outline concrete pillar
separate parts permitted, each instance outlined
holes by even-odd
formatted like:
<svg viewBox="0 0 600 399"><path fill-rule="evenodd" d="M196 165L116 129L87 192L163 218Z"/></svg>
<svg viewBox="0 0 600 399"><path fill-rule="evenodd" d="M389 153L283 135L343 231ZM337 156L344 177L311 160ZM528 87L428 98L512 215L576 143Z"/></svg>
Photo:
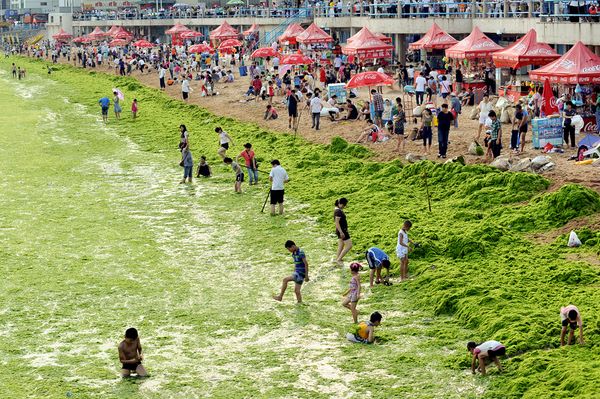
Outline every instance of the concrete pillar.
<svg viewBox="0 0 600 399"><path fill-rule="evenodd" d="M396 42L396 52L398 56L399 63L402 65L406 64L405 63L406 57L406 35L402 34L396 34L395 40Z"/></svg>
<svg viewBox="0 0 600 399"><path fill-rule="evenodd" d="M397 3L397 18L401 18L402 16L402 6L403 4L401 0L397 0L396 5Z"/></svg>
<svg viewBox="0 0 600 399"><path fill-rule="evenodd" d="M477 4L476 0L472 0L471 3L471 16L472 18L476 18L477 14Z"/></svg>
<svg viewBox="0 0 600 399"><path fill-rule="evenodd" d="M509 16L509 10L510 4L508 0L504 0L503 3L503 16L504 18L508 18Z"/></svg>
<svg viewBox="0 0 600 399"><path fill-rule="evenodd" d="M533 0L527 0L527 8L528 6L527 14L528 18L532 18L533 6Z"/></svg>

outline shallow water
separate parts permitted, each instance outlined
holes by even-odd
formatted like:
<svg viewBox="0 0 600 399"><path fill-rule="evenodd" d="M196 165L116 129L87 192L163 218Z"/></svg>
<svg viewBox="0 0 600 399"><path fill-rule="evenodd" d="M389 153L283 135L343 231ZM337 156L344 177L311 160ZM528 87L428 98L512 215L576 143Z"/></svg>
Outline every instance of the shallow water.
<svg viewBox="0 0 600 399"><path fill-rule="evenodd" d="M338 305L350 275L331 264L333 238L301 211L305 205L290 200L288 216L272 218L259 212L267 186L248 187L243 195L234 195L230 169L213 164L217 177L187 185L177 184L181 174L176 150L166 154L146 153L134 142L122 136L112 120L105 127L96 111L71 101L69 89L34 74L19 83L2 74L0 78L0 124L6 128L0 138L0 196L3 206L0 216L0 257L5 279L0 299L0 349L3 353L0 392L9 392L11 397L215 397L232 398L253 397L349 398L353 397L460 398L477 397L484 393L485 384L446 366L445 361L455 355L467 333L456 327L456 340L450 349L431 336L430 328L454 322L444 318L429 320L427 315L411 308L401 289L382 308L376 298L386 287L377 287L359 303L361 318L378 309L386 316L379 331L385 338L381 344L369 347L347 343L343 337L351 321L349 312ZM286 239L294 239L308 254L313 281L303 287L306 305L295 305L291 289L281 304L270 299L278 290L281 278L291 272L291 258L283 246ZM138 327L146 356L145 364L152 377L141 381L122 381L118 376L119 366L116 347L126 327Z"/></svg>

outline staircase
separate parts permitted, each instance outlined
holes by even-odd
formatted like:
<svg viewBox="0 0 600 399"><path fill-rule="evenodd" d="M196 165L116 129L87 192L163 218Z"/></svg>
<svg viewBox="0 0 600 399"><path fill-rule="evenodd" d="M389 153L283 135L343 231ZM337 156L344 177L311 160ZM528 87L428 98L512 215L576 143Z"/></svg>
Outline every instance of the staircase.
<svg viewBox="0 0 600 399"><path fill-rule="evenodd" d="M279 36L281 36L290 24L294 23L298 23L302 20L308 18L310 10L308 9L299 9L289 17L282 22L275 28L269 32L266 33L259 42L259 47L270 46L272 42L277 41Z"/></svg>

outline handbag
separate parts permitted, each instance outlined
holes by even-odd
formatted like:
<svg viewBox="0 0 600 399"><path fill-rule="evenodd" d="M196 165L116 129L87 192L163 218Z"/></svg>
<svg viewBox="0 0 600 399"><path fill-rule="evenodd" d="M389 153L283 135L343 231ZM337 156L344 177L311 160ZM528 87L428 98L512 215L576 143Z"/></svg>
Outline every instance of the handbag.
<svg viewBox="0 0 600 399"><path fill-rule="evenodd" d="M179 163L180 168L181 167L184 167L184 160L182 159Z"/></svg>

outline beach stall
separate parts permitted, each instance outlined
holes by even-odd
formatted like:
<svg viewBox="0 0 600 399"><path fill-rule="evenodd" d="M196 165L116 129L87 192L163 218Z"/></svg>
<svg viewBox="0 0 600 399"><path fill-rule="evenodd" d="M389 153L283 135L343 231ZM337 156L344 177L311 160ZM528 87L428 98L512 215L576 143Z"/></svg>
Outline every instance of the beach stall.
<svg viewBox="0 0 600 399"><path fill-rule="evenodd" d="M538 42L537 39L537 34L534 29L530 29L527 34L519 39L508 47L492 54L492 58L496 67L501 68L511 68L511 71L515 71L519 68L532 65L543 66L561 57L554 49L547 44ZM515 79L499 91L510 100L514 102L520 98L528 95L531 89L528 79L522 79L518 80L515 72Z"/></svg>
<svg viewBox="0 0 600 399"><path fill-rule="evenodd" d="M443 60L444 56L444 50L458 43L458 41L452 36L439 27L436 23L433 23L430 29L425 33L421 39L409 44L409 51L420 51L423 56L420 57L434 62L432 66L437 66L441 69L445 68L445 64Z"/></svg>
<svg viewBox="0 0 600 399"><path fill-rule="evenodd" d="M52 36L53 39L57 41L60 41L65 42L69 40L74 36L66 32L61 28L59 32L57 34L53 35Z"/></svg>
<svg viewBox="0 0 600 399"><path fill-rule="evenodd" d="M177 22L174 26L164 32L171 37L171 40L172 44L178 46L183 44L183 39L181 36L181 34L192 31L189 28Z"/></svg>
<svg viewBox="0 0 600 399"><path fill-rule="evenodd" d="M221 25L210 32L209 36L210 40L214 42L219 41L230 39L236 39L239 37L239 33L237 29L233 28L226 20Z"/></svg>
<svg viewBox="0 0 600 399"><path fill-rule="evenodd" d="M314 23L312 23L305 31L296 36L297 42L308 47L312 49L317 48L324 48L334 41L332 37Z"/></svg>
<svg viewBox="0 0 600 399"><path fill-rule="evenodd" d="M472 88L475 94L475 102L480 101L486 88L485 73L488 73L491 68L492 54L504 48L497 44L480 30L477 26L473 30L467 37L445 50L446 62L456 67L460 66L463 71L464 81L462 87L468 90Z"/></svg>
<svg viewBox="0 0 600 399"><path fill-rule="evenodd" d="M98 26L94 28L94 30L87 36L94 40L102 40L105 38L110 36L111 35L106 32L102 31L102 29Z"/></svg>
<svg viewBox="0 0 600 399"><path fill-rule="evenodd" d="M578 114L582 117L583 121L582 132L589 133L594 133L598 132L598 126L594 115L591 111L591 105L587 100L597 93L594 93L600 85L600 57L587 48L580 40L566 53L562 56L554 61L538 69L533 70L529 72L529 77L534 81L542 81L547 80L558 87L558 91L571 100L577 108Z"/></svg>
<svg viewBox="0 0 600 399"><path fill-rule="evenodd" d="M303 34L304 30L300 25L296 23L291 23L286 29L278 38L278 42L282 45L296 45L297 41L296 39L298 35Z"/></svg>

